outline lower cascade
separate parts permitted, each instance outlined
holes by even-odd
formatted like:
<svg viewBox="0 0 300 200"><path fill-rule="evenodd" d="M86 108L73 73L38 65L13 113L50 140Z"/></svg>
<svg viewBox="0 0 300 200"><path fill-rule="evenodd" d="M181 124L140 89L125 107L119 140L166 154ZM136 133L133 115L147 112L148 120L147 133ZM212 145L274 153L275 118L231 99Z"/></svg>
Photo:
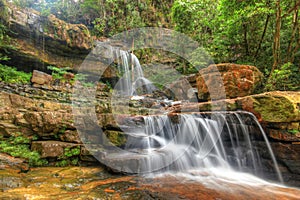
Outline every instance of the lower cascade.
<svg viewBox="0 0 300 200"><path fill-rule="evenodd" d="M277 181L282 182L282 178L275 158L266 136L253 114L246 112L212 112L208 113L200 113L150 116L143 116L142 121L131 126L125 125L122 128L127 135L127 142L124 148L126 153L115 155L111 154L107 154L107 159L112 163L115 168L122 171L140 173L151 173L156 174L164 172L191 172L197 170L211 169L226 170L227 172L234 171L250 173L260 177L265 177L265 164L270 165L270 159L272 162L272 168L273 174L277 174ZM253 139L261 141L253 143ZM261 157L269 157L267 161Z"/></svg>

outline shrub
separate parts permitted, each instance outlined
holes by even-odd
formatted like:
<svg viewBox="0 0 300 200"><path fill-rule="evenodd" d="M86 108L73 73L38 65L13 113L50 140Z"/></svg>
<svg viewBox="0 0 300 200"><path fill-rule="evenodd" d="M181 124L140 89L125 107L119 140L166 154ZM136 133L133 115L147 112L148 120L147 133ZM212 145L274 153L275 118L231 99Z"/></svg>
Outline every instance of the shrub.
<svg viewBox="0 0 300 200"><path fill-rule="evenodd" d="M3 81L9 83L17 83L24 84L29 83L32 75L32 73L26 73L21 71L17 71L17 69L15 68L0 64L0 81Z"/></svg>
<svg viewBox="0 0 300 200"><path fill-rule="evenodd" d="M17 157L22 158L27 160L30 166L43 166L47 164L49 162L45 159L41 159L39 153L35 151L31 151L30 148L30 139L24 137L19 134L15 135L17 136L13 136L5 140L0 141L0 152L3 152L8 154L14 157Z"/></svg>
<svg viewBox="0 0 300 200"><path fill-rule="evenodd" d="M299 68L291 63L286 63L279 68L274 70L267 81L265 88L266 91L279 90L300 90L300 75Z"/></svg>

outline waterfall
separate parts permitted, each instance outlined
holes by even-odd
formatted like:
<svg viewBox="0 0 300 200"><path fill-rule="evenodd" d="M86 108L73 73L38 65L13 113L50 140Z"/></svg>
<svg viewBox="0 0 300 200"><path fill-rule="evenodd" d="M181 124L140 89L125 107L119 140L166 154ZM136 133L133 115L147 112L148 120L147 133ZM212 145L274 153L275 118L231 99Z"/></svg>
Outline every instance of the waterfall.
<svg viewBox="0 0 300 200"><path fill-rule="evenodd" d="M273 167L272 171L277 174L278 180L282 183L282 178L274 155L266 135L253 114L246 112L238 111L240 112L213 112L166 115L142 116L142 122L118 124L125 133L127 142L121 151L109 152L101 155L109 165L113 166L120 171L139 173L188 172L195 170L204 169L218 169L219 171L251 173L257 176L264 176L264 172L265 162L262 158L261 149L268 152L264 157L268 157L273 163ZM114 50L116 59L118 64L118 70L122 77L119 80L114 89L125 97L152 93L155 88L151 82L144 77L142 68L136 56L126 51L120 50ZM260 139L264 140L264 147L262 148L257 145L254 139L256 135L260 135ZM250 127L256 127L255 135L250 129Z"/></svg>
<svg viewBox="0 0 300 200"><path fill-rule="evenodd" d="M213 112L209 113L178 114L170 116L165 115L147 116L143 116L143 125L140 124L131 126L125 133L127 134L127 142L124 149L131 154L112 159L117 159L118 165L124 165L125 159L128 169L140 173L187 172L200 169L216 169L234 172L235 171L253 174L257 176L264 176L264 168L259 150L253 140L256 136L251 131L251 127L255 127L260 131L260 135L265 141L265 145L263 149L268 151L270 159L273 161L273 170L277 175L279 181L283 181L275 158L266 136L256 119L251 113L239 111L240 112L221 112L217 113Z"/></svg>
<svg viewBox="0 0 300 200"><path fill-rule="evenodd" d="M151 81L144 77L143 71L139 61L137 57L133 54L119 49L113 49L110 51L114 52L114 59L116 59L117 63L118 72L121 77L116 85L114 89L121 94L125 96L131 96L136 95L149 94L153 92L156 88L154 86Z"/></svg>

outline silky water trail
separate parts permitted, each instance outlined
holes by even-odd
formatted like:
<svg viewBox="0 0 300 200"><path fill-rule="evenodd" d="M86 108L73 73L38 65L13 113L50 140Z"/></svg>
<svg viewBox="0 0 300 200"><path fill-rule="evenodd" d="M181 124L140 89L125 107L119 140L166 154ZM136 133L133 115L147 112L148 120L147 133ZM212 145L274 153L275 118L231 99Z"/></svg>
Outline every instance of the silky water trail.
<svg viewBox="0 0 300 200"><path fill-rule="evenodd" d="M115 58L117 63L118 73L122 75L122 76L118 82L115 86L114 89L120 93L124 96L133 96L141 94L150 94L156 89L150 81L144 77L143 71L139 61L137 57L133 54L127 51L111 49L111 53L114 54L113 58Z"/></svg>
<svg viewBox="0 0 300 200"><path fill-rule="evenodd" d="M127 172L134 168L133 172L141 174L145 177L152 178L171 176L197 181L215 186L221 180L228 183L254 185L277 184L283 184L283 179L276 160L267 137L255 116L251 113L243 111L231 112L215 112L203 112L171 114L149 115L139 117L139 122L118 124L126 136L126 144L121 148L129 153L113 155L105 154L108 163L116 163L121 166L118 170ZM127 98L137 95L141 96L154 92L155 88L148 79L144 77L143 71L138 59L134 54L120 50L114 50L114 58L117 62L119 72L122 76L114 88L114 92ZM271 165L268 170L272 175L266 178L264 166L267 161L261 157L268 157L268 165ZM264 142L263 147L257 147L254 141L255 137ZM267 150L268 155L262 156L260 149ZM271 182L265 181L270 178Z"/></svg>

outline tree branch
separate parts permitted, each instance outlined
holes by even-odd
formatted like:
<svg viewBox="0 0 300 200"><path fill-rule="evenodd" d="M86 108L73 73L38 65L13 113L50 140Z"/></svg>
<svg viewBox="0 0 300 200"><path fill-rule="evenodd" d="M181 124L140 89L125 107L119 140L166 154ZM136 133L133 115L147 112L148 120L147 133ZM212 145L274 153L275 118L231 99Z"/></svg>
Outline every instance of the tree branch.
<svg viewBox="0 0 300 200"><path fill-rule="evenodd" d="M283 18L287 16L292 12L297 9L298 9L298 6L300 6L300 0L298 0L298 2L293 6L295 7L290 8L285 14L280 17Z"/></svg>

